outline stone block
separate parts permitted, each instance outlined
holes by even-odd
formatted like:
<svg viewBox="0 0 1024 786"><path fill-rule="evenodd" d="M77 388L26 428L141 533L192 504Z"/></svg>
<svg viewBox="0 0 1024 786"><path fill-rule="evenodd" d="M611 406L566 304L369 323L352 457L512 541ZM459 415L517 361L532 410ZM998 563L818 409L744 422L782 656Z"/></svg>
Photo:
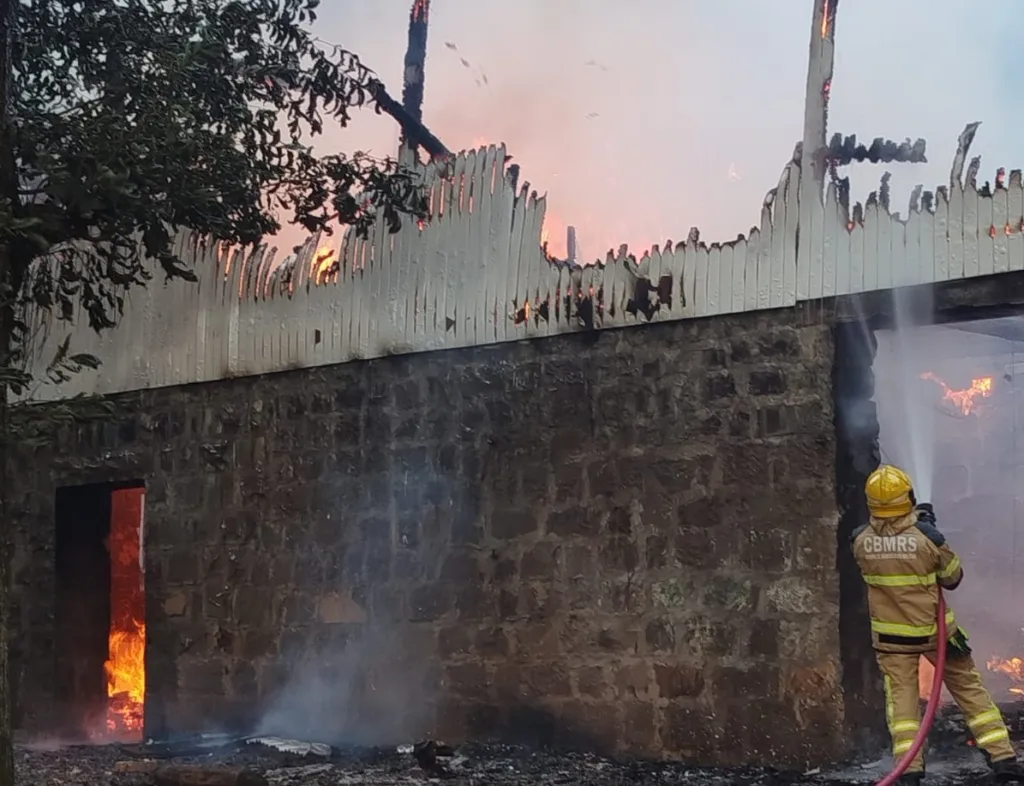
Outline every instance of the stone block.
<svg viewBox="0 0 1024 786"><path fill-rule="evenodd" d="M727 364L728 356L726 350L719 348L711 348L703 350L701 358L702 365L708 368L715 369L724 368Z"/></svg>
<svg viewBox="0 0 1024 786"><path fill-rule="evenodd" d="M228 672L228 668L224 660L217 659L199 660L188 658L180 658L178 664L178 687L180 692L214 696L226 696L225 679Z"/></svg>
<svg viewBox="0 0 1024 786"><path fill-rule="evenodd" d="M757 345L759 355L764 358L784 358L797 359L801 358L802 348L799 333L790 329L785 332L776 333L775 335L762 337L758 340Z"/></svg>
<svg viewBox="0 0 1024 786"><path fill-rule="evenodd" d="M474 637L474 648L477 655L482 658L502 658L507 656L511 649L508 635L502 627L486 627L477 631Z"/></svg>
<svg viewBox="0 0 1024 786"><path fill-rule="evenodd" d="M497 614L497 599L491 591L479 585L459 587L455 594L454 604L460 621L471 621L489 618Z"/></svg>
<svg viewBox="0 0 1024 786"><path fill-rule="evenodd" d="M562 633L559 626L551 622L528 622L518 624L510 630L515 640L515 650L517 659L523 661L546 658L552 659L558 656L563 652L562 641ZM571 646L565 649L566 653L572 651Z"/></svg>
<svg viewBox="0 0 1024 786"><path fill-rule="evenodd" d="M523 667L521 672L522 676L524 695L537 698L567 697L572 694L569 668L559 660L546 663L542 662Z"/></svg>
<svg viewBox="0 0 1024 786"><path fill-rule="evenodd" d="M819 595L817 589L805 579L795 576L790 576L778 580L768 585L764 592L770 611L782 613L811 614L820 610Z"/></svg>
<svg viewBox="0 0 1024 786"><path fill-rule="evenodd" d="M688 528L692 531L697 530L707 530L718 526L723 523L723 514L724 506L721 501L710 497L702 497L681 505L677 512L680 528Z"/></svg>
<svg viewBox="0 0 1024 786"><path fill-rule="evenodd" d="M787 392L787 383L785 374L779 370L770 370L766 371L752 371L749 376L748 387L749 392L755 396L764 396L779 395Z"/></svg>
<svg viewBox="0 0 1024 786"><path fill-rule="evenodd" d="M743 668L719 665L712 669L712 679L716 695L724 697L728 696L740 699L769 699L779 697L781 679L779 666L761 665L750 668Z"/></svg>
<svg viewBox="0 0 1024 786"><path fill-rule="evenodd" d="M770 619L759 619L752 621L748 652L750 656L758 659L763 658L771 660L778 658L780 649L780 634L778 621Z"/></svg>
<svg viewBox="0 0 1024 786"><path fill-rule="evenodd" d="M258 693L258 681L256 668L251 663L244 661L235 661L231 666L228 677L228 683L230 687L230 696L238 698L255 698Z"/></svg>
<svg viewBox="0 0 1024 786"><path fill-rule="evenodd" d="M703 400L705 404L712 404L735 397L737 390L734 377L731 373L725 371L709 373L704 381Z"/></svg>
<svg viewBox="0 0 1024 786"><path fill-rule="evenodd" d="M273 591L267 588L248 586L242 586L235 591L232 612L233 619L239 626L260 626L273 625L275 621L273 613Z"/></svg>
<svg viewBox="0 0 1024 786"><path fill-rule="evenodd" d="M755 528L746 533L746 537L741 540L741 562L743 566L757 572L776 573L789 572L793 563L793 537L790 532L780 529L767 530ZM833 544L833 558L835 549Z"/></svg>
<svg viewBox="0 0 1024 786"><path fill-rule="evenodd" d="M179 617L185 615L188 602L188 596L183 592L179 591L172 594L165 599L162 605L165 614L169 617Z"/></svg>
<svg viewBox="0 0 1024 786"><path fill-rule="evenodd" d="M768 479L768 472L769 462L775 452L773 448L765 445L748 443L743 445L732 445L724 448L722 458L723 484L727 486L741 486L748 491L753 489L764 488Z"/></svg>
<svg viewBox="0 0 1024 786"><path fill-rule="evenodd" d="M585 697L602 698L609 694L612 683L601 666L584 666L576 669L576 682L578 694Z"/></svg>
<svg viewBox="0 0 1024 786"><path fill-rule="evenodd" d="M645 561L647 569L652 570L665 567L668 563L669 555L668 537L665 535L653 535L647 537L644 544L644 549Z"/></svg>
<svg viewBox="0 0 1024 786"><path fill-rule="evenodd" d="M625 751L639 753L649 753L657 749L655 708L648 702L635 701L626 703L622 710L622 732L621 743Z"/></svg>
<svg viewBox="0 0 1024 786"><path fill-rule="evenodd" d="M523 579L533 579L537 578L556 579L559 573L559 562L561 547L556 544L541 542L530 547L522 556L520 566L520 573Z"/></svg>
<svg viewBox="0 0 1024 786"><path fill-rule="evenodd" d="M675 647L675 632L671 622L668 618L661 618L649 621L645 629L645 639L648 653L665 653L672 652Z"/></svg>
<svg viewBox="0 0 1024 786"><path fill-rule="evenodd" d="M409 596L409 604L410 621L417 622L438 620L455 607L454 596L451 586L446 584L432 584L413 589Z"/></svg>
<svg viewBox="0 0 1024 786"><path fill-rule="evenodd" d="M460 697L476 700L485 700L489 695L490 680L486 669L482 663L449 664L444 670L444 686L454 694Z"/></svg>
<svg viewBox="0 0 1024 786"><path fill-rule="evenodd" d="M561 730L558 740L567 746L604 753L609 753L618 747L622 730L621 705L616 702L599 702L567 701L559 708L558 721Z"/></svg>
<svg viewBox="0 0 1024 786"><path fill-rule="evenodd" d="M442 566L440 576L441 580L456 583L483 582L483 573L475 554L467 552L455 552L448 555Z"/></svg>
<svg viewBox="0 0 1024 786"><path fill-rule="evenodd" d="M629 537L619 535L608 537L600 552L600 562L603 570L610 571L623 571L630 572L636 569L639 563L639 553L636 545Z"/></svg>
<svg viewBox="0 0 1024 786"><path fill-rule="evenodd" d="M539 526L539 517L536 511L527 510L501 509L494 512L491 518L491 536L497 539L504 540L517 538L537 531Z"/></svg>
<svg viewBox="0 0 1024 786"><path fill-rule="evenodd" d="M678 653L696 661L711 658L720 658L733 655L739 643L739 633L735 624L728 619L717 619L704 615L686 616L675 623Z"/></svg>
<svg viewBox="0 0 1024 786"><path fill-rule="evenodd" d="M650 587L650 595L653 608L657 611L676 611L698 606L700 597L698 583L695 577L670 578L653 582Z"/></svg>
<svg viewBox="0 0 1024 786"><path fill-rule="evenodd" d="M350 624L354 623L361 624L367 622L367 613L364 607L353 599L351 589L346 591L328 593L320 597L317 603L317 618L319 622L327 624Z"/></svg>
<svg viewBox="0 0 1024 786"><path fill-rule="evenodd" d="M442 658L448 658L459 656L468 655L473 647L473 640L470 629L465 624L457 624L441 628L438 635L438 650Z"/></svg>
<svg viewBox="0 0 1024 786"><path fill-rule="evenodd" d="M277 646L274 634L266 630L253 629L243 632L240 656L245 660L252 661L277 653Z"/></svg>
<svg viewBox="0 0 1024 786"><path fill-rule="evenodd" d="M735 553L732 547L739 533L705 529L698 526L681 526L675 535L673 551L674 561L683 567L716 570L726 565L728 561L735 558Z"/></svg>
<svg viewBox="0 0 1024 786"><path fill-rule="evenodd" d="M657 662L654 666L654 674L660 698L664 699L697 698L704 692L705 680L703 672L699 667L689 664L677 663L667 664Z"/></svg>
<svg viewBox="0 0 1024 786"><path fill-rule="evenodd" d="M713 761L716 757L718 741L722 738L721 722L710 710L687 703L672 702L664 708L659 729L661 742L666 752L690 761Z"/></svg>
<svg viewBox="0 0 1024 786"><path fill-rule="evenodd" d="M548 514L546 522L546 531L550 534L562 537L568 537L592 534L596 534L598 527L598 520L590 514L588 510L582 507L573 506L568 508L553 510Z"/></svg>
<svg viewBox="0 0 1024 786"><path fill-rule="evenodd" d="M620 698L631 699L648 699L652 697L654 681L651 669L646 661L639 661L622 665L616 670L615 685L617 694Z"/></svg>

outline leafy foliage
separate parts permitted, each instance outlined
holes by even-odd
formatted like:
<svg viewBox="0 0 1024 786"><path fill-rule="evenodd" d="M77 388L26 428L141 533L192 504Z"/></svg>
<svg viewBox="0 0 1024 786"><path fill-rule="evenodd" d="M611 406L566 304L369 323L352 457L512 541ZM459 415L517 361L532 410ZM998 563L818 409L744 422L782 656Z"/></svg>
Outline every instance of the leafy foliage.
<svg viewBox="0 0 1024 786"><path fill-rule="evenodd" d="M366 231L381 214L394 232L403 214L424 217L427 200L415 175L391 160L379 161L364 155L317 155L309 142L329 124L345 125L353 108L371 100L376 79L354 54L320 41L309 31L319 0L16 0L10 114L15 176L0 184L0 243L7 244L11 266L10 291L17 293L18 307L33 303L68 321L84 316L97 331L115 325L128 289L151 279L147 257L168 277L196 278L173 248L175 227L186 227L232 244L251 244L278 230L285 220L315 231L339 221ZM21 374L27 325L19 323L0 363L0 377L21 390L31 382ZM90 365L67 348L52 368Z"/></svg>

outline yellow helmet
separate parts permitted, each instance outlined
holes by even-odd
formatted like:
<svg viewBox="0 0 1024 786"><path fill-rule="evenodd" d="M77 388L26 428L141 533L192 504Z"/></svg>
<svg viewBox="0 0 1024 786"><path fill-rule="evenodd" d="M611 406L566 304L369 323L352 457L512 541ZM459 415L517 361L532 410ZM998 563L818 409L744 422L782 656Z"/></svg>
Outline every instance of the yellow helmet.
<svg viewBox="0 0 1024 786"><path fill-rule="evenodd" d="M913 510L912 485L910 478L903 470L891 465L881 465L868 477L865 487L868 508L871 515L878 518L897 518L908 514Z"/></svg>

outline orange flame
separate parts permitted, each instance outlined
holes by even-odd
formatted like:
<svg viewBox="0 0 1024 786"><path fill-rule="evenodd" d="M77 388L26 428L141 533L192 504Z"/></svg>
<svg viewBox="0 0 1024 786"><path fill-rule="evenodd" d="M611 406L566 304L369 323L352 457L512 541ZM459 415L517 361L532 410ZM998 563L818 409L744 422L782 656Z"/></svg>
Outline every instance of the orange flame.
<svg viewBox="0 0 1024 786"><path fill-rule="evenodd" d="M106 726L110 735L141 737L145 694L145 602L141 556L144 491L141 487L117 490L111 496L111 524L109 542L111 573L111 622L108 640L108 659L105 665L108 698Z"/></svg>
<svg viewBox="0 0 1024 786"><path fill-rule="evenodd" d="M820 31L821 38L825 39L829 37L831 31L831 27L835 14L835 0L822 0L822 19Z"/></svg>
<svg viewBox="0 0 1024 786"><path fill-rule="evenodd" d="M1002 673L1010 676L1013 681L1020 684L1020 686L1010 688L1010 693L1017 695L1024 696L1024 658L1017 657L1007 659L993 658L988 661L987 668L991 671Z"/></svg>
<svg viewBox="0 0 1024 786"><path fill-rule="evenodd" d="M108 707L107 730L112 733L125 732L141 732L143 728L143 707L145 695L145 624L135 622L132 630L112 630L109 637L109 659L105 665L107 677L109 702Z"/></svg>
<svg viewBox="0 0 1024 786"><path fill-rule="evenodd" d="M921 379L932 381L939 385L943 390L943 399L949 402L965 415L969 415L975 408L977 399L990 397L993 392L993 377L983 377L974 379L969 388L958 390L950 388L944 381L931 372L926 372L920 375Z"/></svg>
<svg viewBox="0 0 1024 786"><path fill-rule="evenodd" d="M311 266L311 277L315 285L320 285L325 283L336 270L336 259L334 250L328 247L318 248Z"/></svg>

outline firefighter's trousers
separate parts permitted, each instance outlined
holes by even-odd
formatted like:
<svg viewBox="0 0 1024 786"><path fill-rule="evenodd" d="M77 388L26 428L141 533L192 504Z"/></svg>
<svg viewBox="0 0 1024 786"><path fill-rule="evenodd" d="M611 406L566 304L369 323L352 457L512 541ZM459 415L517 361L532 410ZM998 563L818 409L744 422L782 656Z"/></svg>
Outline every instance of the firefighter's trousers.
<svg viewBox="0 0 1024 786"><path fill-rule="evenodd" d="M1000 712L984 685L973 659L970 654L948 653L945 667L944 684L961 709L977 746L987 754L992 762L1015 758L1016 754L1010 740L1008 730ZM875 652L884 680L887 721L893 744L893 754L897 761L910 749L920 727L919 672L919 655ZM923 749L910 764L907 772L922 772L924 768ZM936 653L931 652L923 654L930 662L935 663Z"/></svg>

